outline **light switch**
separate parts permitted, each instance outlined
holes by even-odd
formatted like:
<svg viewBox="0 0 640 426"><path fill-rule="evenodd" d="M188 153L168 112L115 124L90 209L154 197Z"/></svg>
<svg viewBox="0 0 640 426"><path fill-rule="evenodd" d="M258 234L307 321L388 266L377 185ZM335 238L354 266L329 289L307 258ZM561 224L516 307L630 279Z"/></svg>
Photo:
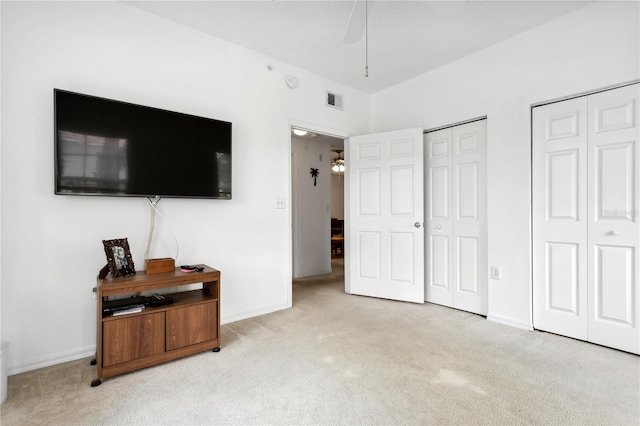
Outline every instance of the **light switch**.
<svg viewBox="0 0 640 426"><path fill-rule="evenodd" d="M491 279L500 280L501 278L501 269L500 267L492 266L491 269Z"/></svg>

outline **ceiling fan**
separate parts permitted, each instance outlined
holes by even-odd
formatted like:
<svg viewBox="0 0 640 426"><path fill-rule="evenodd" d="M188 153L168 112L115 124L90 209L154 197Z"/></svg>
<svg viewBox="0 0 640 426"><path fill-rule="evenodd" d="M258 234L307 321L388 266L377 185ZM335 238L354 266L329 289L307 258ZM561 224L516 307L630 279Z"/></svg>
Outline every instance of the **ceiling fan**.
<svg viewBox="0 0 640 426"><path fill-rule="evenodd" d="M345 163L344 158L342 155L342 151L340 150L333 151L337 154L335 158L332 158L331 168L333 172L340 173L344 173L345 169Z"/></svg>
<svg viewBox="0 0 640 426"><path fill-rule="evenodd" d="M344 41L345 44L352 44L361 40L367 25L368 16L367 16L373 5L369 6L367 0L354 0L352 9L348 24L345 32Z"/></svg>
<svg viewBox="0 0 640 426"><path fill-rule="evenodd" d="M368 34L369 14L375 2L372 0L370 5L368 0L353 0L353 5L349 21L345 33L343 44L353 44L359 42L364 34L365 42L365 77L368 77ZM432 2L428 5L437 13L450 17L458 13L464 7L468 0L454 0L443 2Z"/></svg>
<svg viewBox="0 0 640 426"><path fill-rule="evenodd" d="M368 15L372 5L370 7L367 0L354 0L350 18L345 32L344 41L345 44L352 44L360 41L364 34L365 40L365 77L368 77Z"/></svg>

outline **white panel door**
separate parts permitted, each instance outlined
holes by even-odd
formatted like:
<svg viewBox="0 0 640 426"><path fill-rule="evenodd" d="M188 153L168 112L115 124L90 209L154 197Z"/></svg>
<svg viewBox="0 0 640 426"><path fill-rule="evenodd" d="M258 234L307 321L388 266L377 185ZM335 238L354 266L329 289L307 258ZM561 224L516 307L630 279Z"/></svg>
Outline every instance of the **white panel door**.
<svg viewBox="0 0 640 426"><path fill-rule="evenodd" d="M535 108L533 112L533 206L533 273L534 277L533 314L535 328L585 340L587 339L587 278L586 274L587 254L587 135L586 122L587 102L585 97Z"/></svg>
<svg viewBox="0 0 640 426"><path fill-rule="evenodd" d="M424 284L423 181L423 161L422 128L411 129L360 136L350 138L346 150L348 165L347 169L349 190L347 215L348 239L346 258L348 265L346 269L346 291L355 294L420 303L424 302Z"/></svg>
<svg viewBox="0 0 640 426"><path fill-rule="evenodd" d="M640 85L636 84L533 109L533 321L536 328L640 354L640 243L639 206L640 192L638 107Z"/></svg>
<svg viewBox="0 0 640 426"><path fill-rule="evenodd" d="M454 217L453 230L453 256L454 308L485 315L487 314L487 260L486 221L486 119L452 127L453 163L453 193L452 200Z"/></svg>
<svg viewBox="0 0 640 426"><path fill-rule="evenodd" d="M487 254L486 231L486 120L481 120L425 134L425 156L426 170L425 177L427 222L426 251L426 301L485 315L487 311Z"/></svg>
<svg viewBox="0 0 640 426"><path fill-rule="evenodd" d="M425 207L427 218L426 228L425 267L425 299L428 302L454 307L453 273L453 262L452 258L453 250L452 187L452 133L450 128L427 133L424 137L425 143Z"/></svg>
<svg viewBox="0 0 640 426"><path fill-rule="evenodd" d="M588 315L589 341L640 354L640 222L640 169L638 165L640 161L638 120L639 84L626 87L588 96L589 180L589 211L588 250L589 280Z"/></svg>

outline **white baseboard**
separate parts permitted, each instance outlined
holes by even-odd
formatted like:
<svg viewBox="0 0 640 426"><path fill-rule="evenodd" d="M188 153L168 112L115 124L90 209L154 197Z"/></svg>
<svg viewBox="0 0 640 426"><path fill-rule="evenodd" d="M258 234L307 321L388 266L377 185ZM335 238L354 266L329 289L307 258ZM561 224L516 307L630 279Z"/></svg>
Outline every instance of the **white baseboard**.
<svg viewBox="0 0 640 426"><path fill-rule="evenodd" d="M90 357L95 356L96 350L96 345L92 345L84 347L36 358L7 365L7 375L13 375L42 368ZM282 310L292 307L285 304L279 304L238 313L221 317L221 325Z"/></svg>
<svg viewBox="0 0 640 426"><path fill-rule="evenodd" d="M13 375L50 366L94 356L96 352L96 345L93 345L85 347L36 358L7 365L7 375Z"/></svg>
<svg viewBox="0 0 640 426"><path fill-rule="evenodd" d="M310 273L306 273L302 275L295 276L293 277L294 279L311 277L319 275L323 275L332 273L332 269L330 268L326 270L317 271Z"/></svg>
<svg viewBox="0 0 640 426"><path fill-rule="evenodd" d="M245 319L267 314L281 310L290 308L292 307L285 304L277 304L279 305L274 305L246 311L237 313L231 315L227 315L221 316L221 325Z"/></svg>
<svg viewBox="0 0 640 426"><path fill-rule="evenodd" d="M489 314L487 316L487 320L505 325L529 331L533 331L533 327L532 324L512 319L512 318L503 317Z"/></svg>

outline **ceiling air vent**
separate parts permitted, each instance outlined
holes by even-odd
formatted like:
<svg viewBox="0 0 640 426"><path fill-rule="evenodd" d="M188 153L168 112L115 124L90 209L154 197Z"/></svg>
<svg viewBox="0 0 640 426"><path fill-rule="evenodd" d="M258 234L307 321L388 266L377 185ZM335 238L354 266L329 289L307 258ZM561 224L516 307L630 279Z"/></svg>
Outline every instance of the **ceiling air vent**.
<svg viewBox="0 0 640 426"><path fill-rule="evenodd" d="M329 107L335 108L340 110L344 110L343 103L343 97L344 96L333 93L327 91L326 105Z"/></svg>

